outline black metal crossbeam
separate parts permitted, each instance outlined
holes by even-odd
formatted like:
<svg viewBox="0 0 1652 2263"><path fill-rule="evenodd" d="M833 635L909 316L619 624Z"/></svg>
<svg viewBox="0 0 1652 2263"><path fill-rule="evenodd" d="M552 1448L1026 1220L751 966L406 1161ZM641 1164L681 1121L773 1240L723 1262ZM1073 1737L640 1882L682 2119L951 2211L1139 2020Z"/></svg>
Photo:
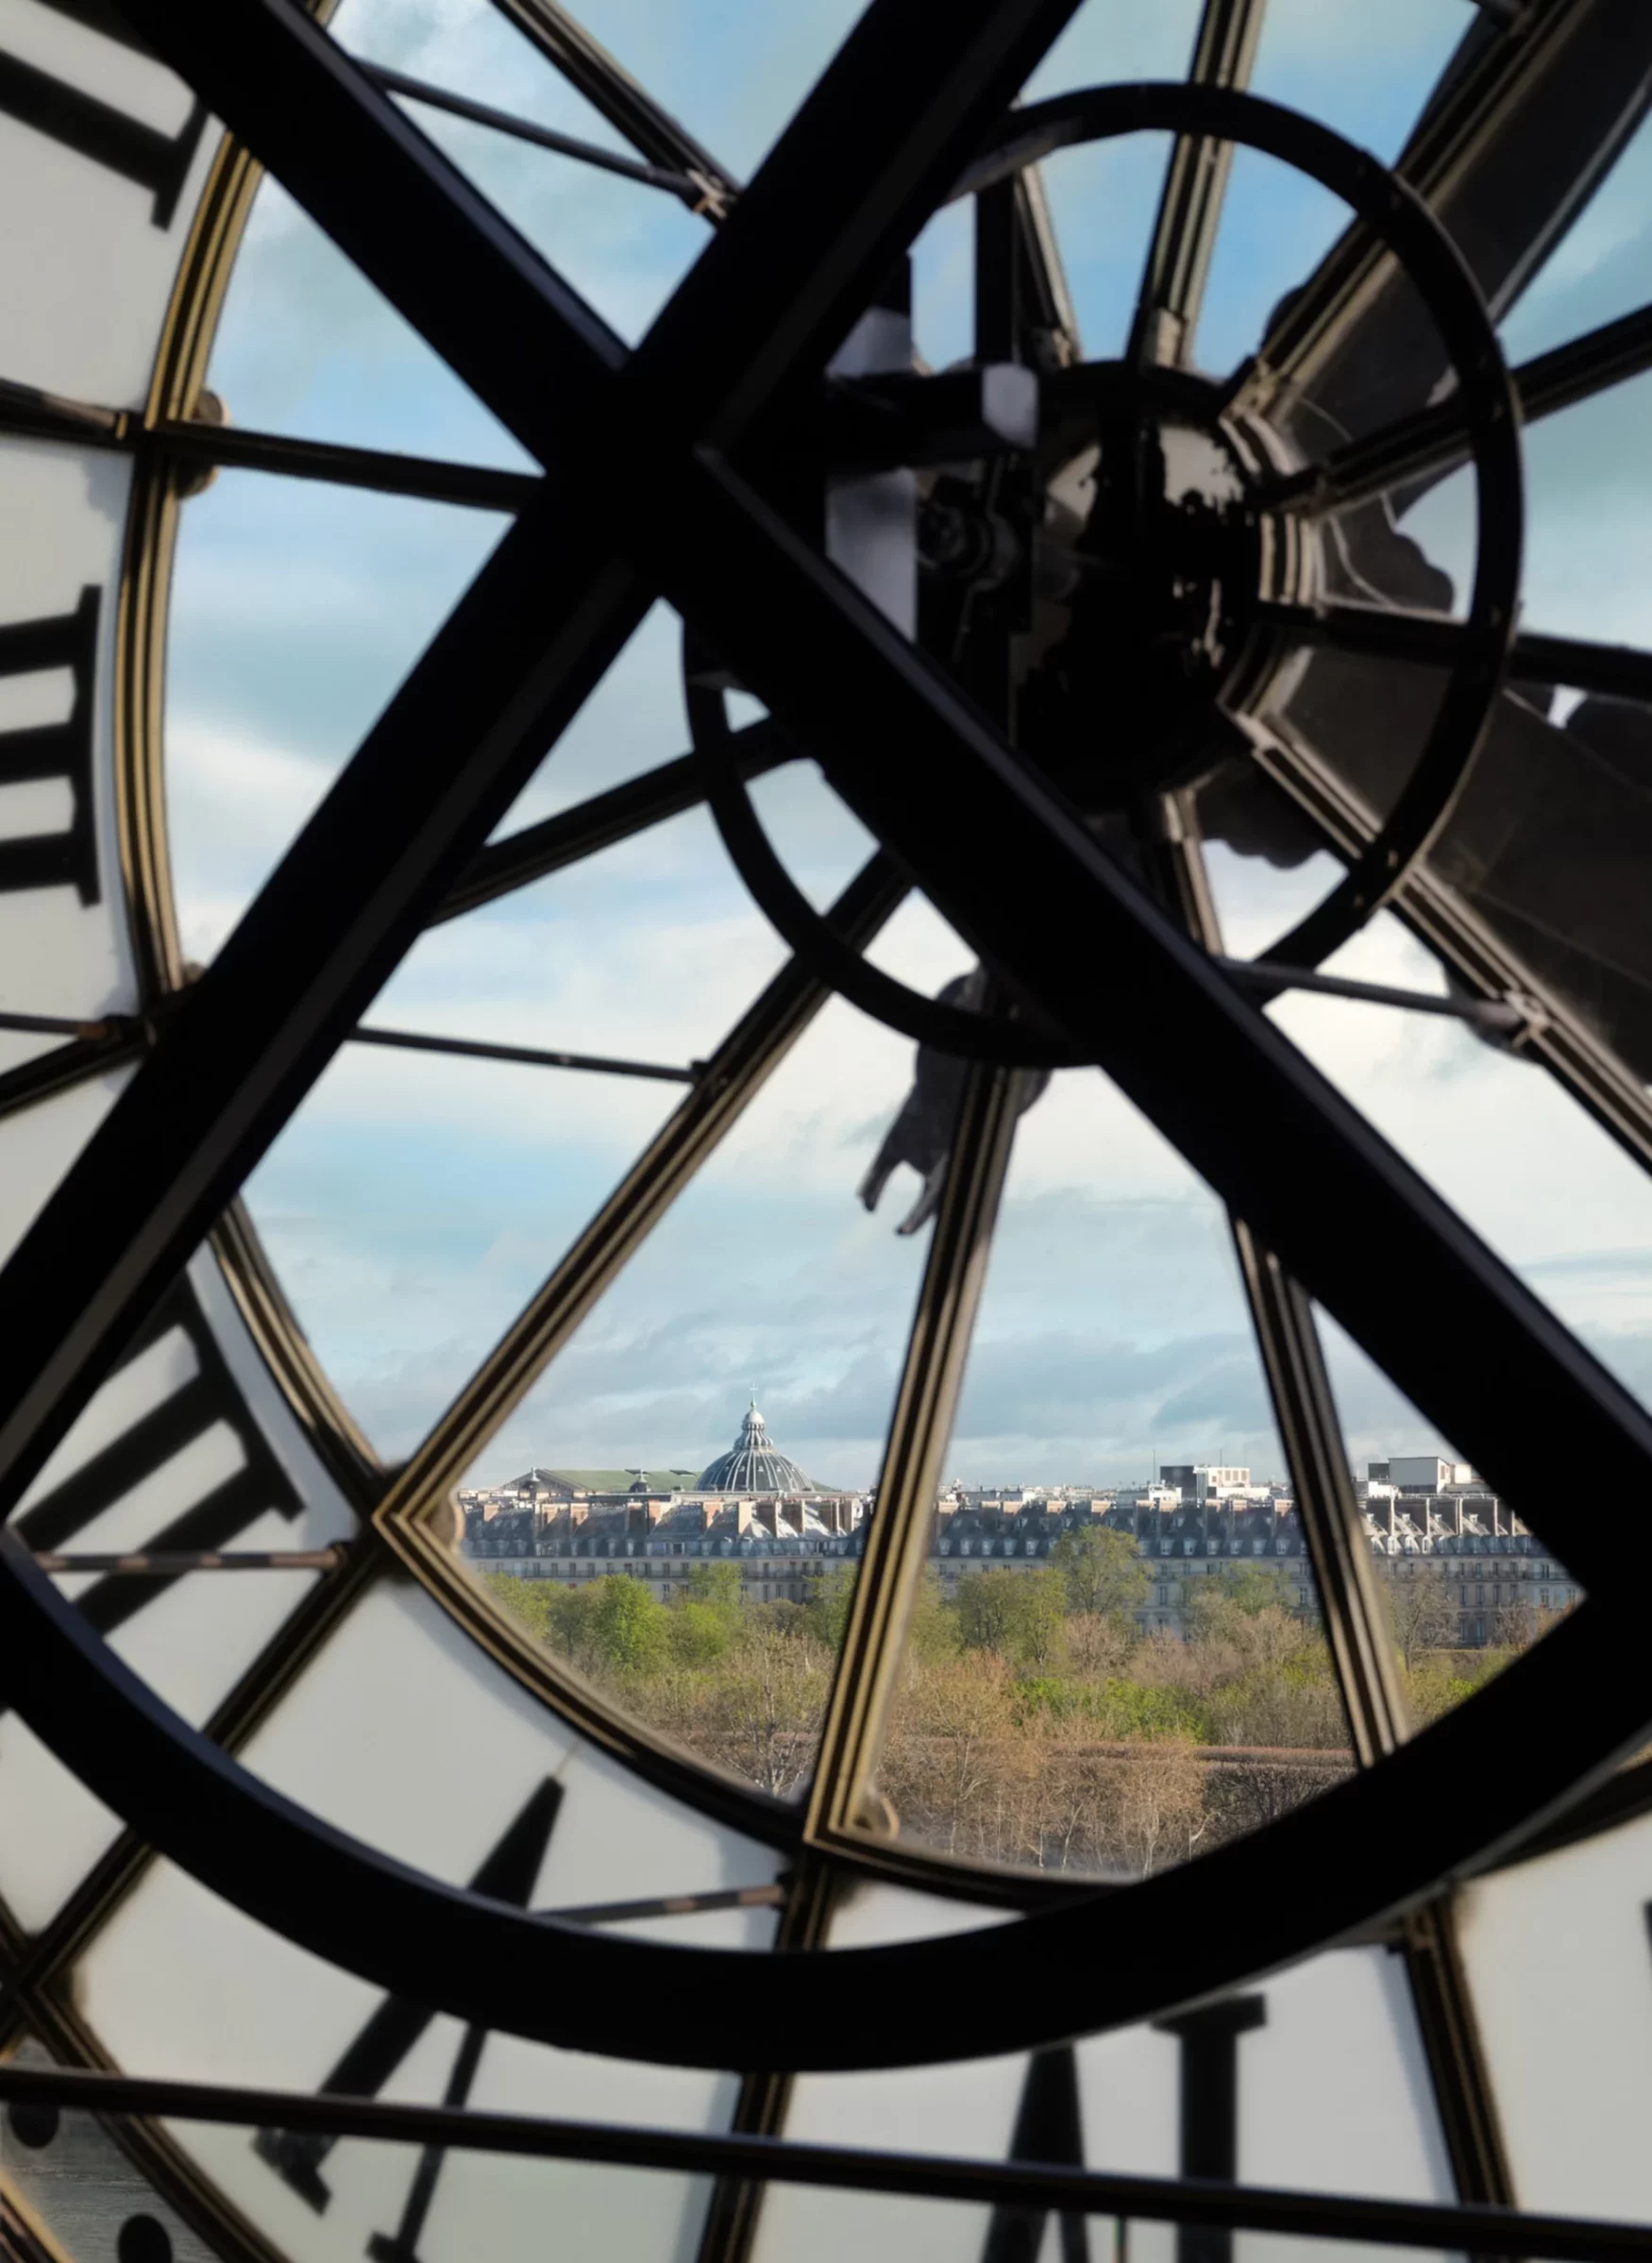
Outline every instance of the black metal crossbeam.
<svg viewBox="0 0 1652 2263"><path fill-rule="evenodd" d="M1615 2221L1540 2214L1511 2209L1379 2199L1235 2184L807 2143L763 2136L690 2132L323 2093L318 2095L137 2077L15 2062L0 2065L0 2098L110 2116L133 2116L471 2150L506 2155L699 2174L733 2174L765 2183L866 2191L1124 2219L1359 2241L1386 2247L1445 2248L1478 2255L1526 2255L1565 2263L1652 2255L1652 2227Z"/></svg>

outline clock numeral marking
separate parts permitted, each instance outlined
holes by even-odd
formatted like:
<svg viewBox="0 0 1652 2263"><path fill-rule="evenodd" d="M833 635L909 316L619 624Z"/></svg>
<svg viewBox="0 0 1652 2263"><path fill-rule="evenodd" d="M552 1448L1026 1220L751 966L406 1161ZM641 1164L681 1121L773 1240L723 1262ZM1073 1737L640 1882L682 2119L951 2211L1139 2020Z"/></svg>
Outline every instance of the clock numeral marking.
<svg viewBox="0 0 1652 2263"><path fill-rule="evenodd" d="M163 230L170 225L207 123L206 106L197 100L180 129L169 135L19 58L0 51L0 110L102 167L133 181L152 194L151 224ZM86 21L106 31L101 9L59 5L55 11ZM135 44L129 34L113 33L126 44Z"/></svg>
<svg viewBox="0 0 1652 2263"><path fill-rule="evenodd" d="M1260 1995L1229 1999L1173 2018L1155 2023L1156 2031L1176 2036L1180 2044L1180 2172L1183 2177L1234 2182L1238 2171L1238 2096L1239 2037L1266 2024L1266 2001ZM1226 2227L1184 2225L1177 2228L1177 2263L1231 2263L1233 2235Z"/></svg>
<svg viewBox="0 0 1652 2263"><path fill-rule="evenodd" d="M1011 2144L1011 2161L1083 2168L1084 2153L1076 2055L1070 2045L1038 2051L1029 2061ZM983 2250L982 2263L1036 2263L1043 2243L1047 2215L1037 2210L994 2209ZM1063 2216L1057 2220L1060 2263L1091 2263L1087 2221L1082 2215Z"/></svg>
<svg viewBox="0 0 1652 2263"><path fill-rule="evenodd" d="M0 785L62 778L71 789L73 815L67 831L0 839L0 893L74 885L83 905L97 903L100 894L93 795L93 703L101 592L88 585L74 613L0 626L0 680L67 668L73 676L73 702L66 721L0 732ZM0 108L5 106L6 58L0 56Z"/></svg>
<svg viewBox="0 0 1652 2263"><path fill-rule="evenodd" d="M197 1372L14 1519L21 1539L35 1551L59 1551L103 1513L220 1421L232 1428L244 1455L243 1465L145 1540L150 1550L220 1550L269 1510L291 1520L301 1509L300 1495L245 1406L187 1281L173 1289L111 1376L110 1381L160 1339L179 1329L194 1351ZM94 1581L77 1599L77 1609L106 1635L134 1615L174 1582L172 1579L126 1579L110 1577Z"/></svg>
<svg viewBox="0 0 1652 2263"><path fill-rule="evenodd" d="M426 2007L389 1996L374 2012L322 2083L322 2093L358 2097L376 2096L422 2037L435 2015ZM528 1907L547 1852L563 1795L561 1785L549 1778L539 1785L470 1882L470 1890L521 1909ZM333 2195L320 2171L338 2138L325 2134L262 2130L254 2138L255 2149L295 2192L318 2213L326 2210ZM374 2263L417 2263L417 2246L440 2174L446 2149L427 2146L419 2156L396 2232L372 2234L365 2251ZM442 2103L456 2107L466 2103L480 2059L487 2031L472 2025L462 2036Z"/></svg>

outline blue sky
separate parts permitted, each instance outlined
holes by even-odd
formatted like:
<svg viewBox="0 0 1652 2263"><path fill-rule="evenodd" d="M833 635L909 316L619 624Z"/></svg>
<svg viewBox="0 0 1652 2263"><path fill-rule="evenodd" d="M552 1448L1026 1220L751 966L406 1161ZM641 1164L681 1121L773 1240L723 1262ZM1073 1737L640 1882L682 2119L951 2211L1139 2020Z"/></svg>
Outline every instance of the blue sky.
<svg viewBox="0 0 1652 2263"><path fill-rule="evenodd" d="M500 1478L528 1461L698 1464L725 1444L752 1389L784 1447L824 1482L873 1478L923 1250L893 1236L909 1181L868 1219L852 1192L908 1082L910 1048L834 1004L478 1466ZM385 1453L411 1447L673 1105L673 1087L346 1049L252 1182L252 1208L322 1358ZM948 1472L969 1478L1110 1480L1201 1455L1278 1464L1219 1206L1100 1076L1073 1072L1023 1121ZM184 514L167 712L174 863L188 948L208 958L499 533L489 515L228 473ZM680 1062L706 1052L784 955L698 813L424 938L374 1010L382 1022ZM1286 1026L1639 1389L1652 1387L1652 1196L1555 1088L1452 1027L1361 1006L1296 1000L1276 1010ZM509 438L276 189L265 187L230 291L211 377L239 424L504 464L524 461ZM1626 639L1652 635L1652 540L1642 386L1554 420L1530 438L1529 622ZM584 20L739 175L749 174L853 17L847 0L597 1ZM431 132L627 338L638 337L698 252L701 227L666 197L424 112ZM1254 84L1391 156L1470 15L1464 0L1273 0ZM338 33L363 53L611 145L615 138L482 0L344 0ZM1338 230L1337 207L1266 160L1239 158L1199 338L1200 361L1224 369ZM1156 197L1163 149L1145 139L1056 160L1047 177L1090 354L1118 350ZM1506 327L1516 360L1652 296L1652 138L1642 135ZM684 748L675 621L660 607L522 798L513 825L571 802ZM1196 10L1188 0L1088 0L1029 92L1184 70ZM764 783L759 805L796 871L820 899L860 862L866 838L814 774L801 769ZM917 248L919 346L938 364L966 348L968 235L957 212L940 215ZM1279 875L1219 851L1213 861L1232 948L1257 949L1330 874L1328 862ZM1354 1456L1437 1442L1350 1346L1337 1349L1338 1385ZM914 902L876 948L879 962L931 988L968 962L943 923ZM1439 974L1391 920L1379 920L1344 956L1350 969L1438 988ZM1467 488L1448 481L1416 514L1415 530L1460 572Z"/></svg>

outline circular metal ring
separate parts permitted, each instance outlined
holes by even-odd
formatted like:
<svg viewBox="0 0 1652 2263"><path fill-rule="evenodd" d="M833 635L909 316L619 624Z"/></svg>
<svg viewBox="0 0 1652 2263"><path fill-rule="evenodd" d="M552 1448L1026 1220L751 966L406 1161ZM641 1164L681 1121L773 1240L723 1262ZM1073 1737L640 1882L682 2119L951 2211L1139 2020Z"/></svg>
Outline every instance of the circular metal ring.
<svg viewBox="0 0 1652 2263"><path fill-rule="evenodd" d="M1455 374L1475 474L1475 577L1458 662L1427 738L1388 818L1339 883L1315 909L1258 955L1269 961L1315 966L1354 934L1400 885L1451 814L1483 740L1502 682L1516 627L1524 518L1518 398L1479 287L1454 242L1419 195L1401 178L1327 127L1288 109L1233 90L1174 83L1081 90L1012 113L1003 135L963 175L952 200L987 189L1064 148L1140 129L1188 133L1253 147L1307 175L1340 197L1394 253L1440 331Z"/></svg>
<svg viewBox="0 0 1652 2263"><path fill-rule="evenodd" d="M514 1909L412 1870L297 1806L179 1717L118 1658L12 1536L0 1539L0 1642L8 1699L59 1759L151 1844L247 1915L330 1962L475 2024L578 2049L698 2066L819 2069L936 2061L1016 2050L1154 2015L1288 1961L1430 1893L1643 1738L1651 1703L1638 1647L1622 1637L1623 1603L1596 1597L1491 1684L1400 1750L1257 1833L1115 1893L967 1934L818 1954L685 1949L615 1935ZM1188 89L1126 90L1113 131L1186 120ZM1213 112L1213 131L1270 148L1255 103ZM1099 1942L1122 1920L1139 1952L1126 1959L1097 1954ZM1565 1693L1568 1736L1554 1735L1557 1695ZM1016 114L1019 130L1037 126L1037 111Z"/></svg>
<svg viewBox="0 0 1652 2263"><path fill-rule="evenodd" d="M932 1000L877 967L843 940L811 905L775 853L739 773L722 690L706 680L709 659L686 625L683 639L683 680L691 745L704 770L706 801L729 856L752 898L785 941L816 975L866 1013L927 1047L1004 1067L1040 1069L1085 1064L1067 1040L999 1016Z"/></svg>
<svg viewBox="0 0 1652 2263"><path fill-rule="evenodd" d="M1524 512L1517 397L1478 285L1443 228L1411 189L1376 160L1316 122L1246 93L1178 82L1084 90L1012 114L1003 136L965 174L949 201L980 193L1062 148L1143 130L1188 132L1254 147L1301 170L1336 194L1393 250L1439 329L1455 371L1476 474L1476 573L1459 658L1422 751L1390 814L1367 847L1314 910L1257 955L1267 961L1313 967L1348 940L1396 889L1450 815L1479 749L1499 692L1516 623ZM787 943L820 978L871 1016L935 1050L1002 1065L1044 1069L1085 1064L1061 1038L932 1000L871 965L836 937L787 873L760 822L734 763L722 694L698 678L685 635L684 678L691 743L706 768L707 801L725 848L756 903Z"/></svg>

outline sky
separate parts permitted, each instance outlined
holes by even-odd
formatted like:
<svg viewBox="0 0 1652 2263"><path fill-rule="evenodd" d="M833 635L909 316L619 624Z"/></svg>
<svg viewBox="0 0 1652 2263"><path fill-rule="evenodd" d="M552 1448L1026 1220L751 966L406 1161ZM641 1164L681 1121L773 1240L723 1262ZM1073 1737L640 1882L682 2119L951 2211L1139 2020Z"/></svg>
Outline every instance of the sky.
<svg viewBox="0 0 1652 2263"><path fill-rule="evenodd" d="M868 1217L854 1191L910 1081L910 1045L837 1002L820 1015L738 1126L475 1466L486 1482L528 1464L700 1466L731 1441L751 1393L780 1444L820 1483L874 1480L924 1252L892 1231L914 1190L902 1174ZM306 1329L369 1436L388 1457L411 1450L678 1100L671 1085L346 1048L257 1173L247 1198ZM1062 1073L1020 1130L946 1475L969 1481L1119 1482L1172 1459L1281 1466L1220 1204L1097 1072ZM502 532L495 515L228 471L183 515L166 714L172 851L186 949L207 961ZM379 1023L682 1064L705 1055L785 956L699 811L421 939L372 1011ZM1300 997L1273 1009L1281 1024L1637 1391L1652 1392L1652 1191L1552 1083L1446 1022ZM264 186L230 287L210 377L238 425L524 467L516 446L273 184ZM1527 625L1623 640L1652 636L1652 534L1643 384L1550 421L1528 439ZM747 177L853 19L850 0L593 0L582 20L738 176ZM670 198L427 111L417 118L628 341L639 338L698 253L704 228ZM1391 157L1471 15L1463 0L1272 0L1253 85ZM615 147L615 137L483 0L344 0L335 29L359 53ZM1323 193L1241 153L1210 279L1196 358L1222 371L1254 344L1269 309L1335 238L1340 214ZM1164 144L1146 137L1055 160L1046 177L1089 355L1119 351L1156 199ZM541 817L684 750L678 621L657 606L500 830ZM1652 297L1652 138L1643 132L1504 326L1513 361ZM1188 0L1087 0L1028 95L1108 78L1180 76L1197 12ZM866 835L809 767L760 783L757 804L798 879L823 903L868 853ZM1230 950L1261 949L1335 874L1328 858L1285 874L1217 849L1211 860ZM1448 1446L1334 1328L1332 1366L1351 1459ZM956 211L934 221L915 252L918 346L938 366L968 348L968 226ZM964 946L916 899L873 949L878 963L930 990L969 964ZM1386 917L1334 962L1371 978L1439 990L1439 968ZM1468 560L1465 478L1428 497L1411 528L1459 578Z"/></svg>

